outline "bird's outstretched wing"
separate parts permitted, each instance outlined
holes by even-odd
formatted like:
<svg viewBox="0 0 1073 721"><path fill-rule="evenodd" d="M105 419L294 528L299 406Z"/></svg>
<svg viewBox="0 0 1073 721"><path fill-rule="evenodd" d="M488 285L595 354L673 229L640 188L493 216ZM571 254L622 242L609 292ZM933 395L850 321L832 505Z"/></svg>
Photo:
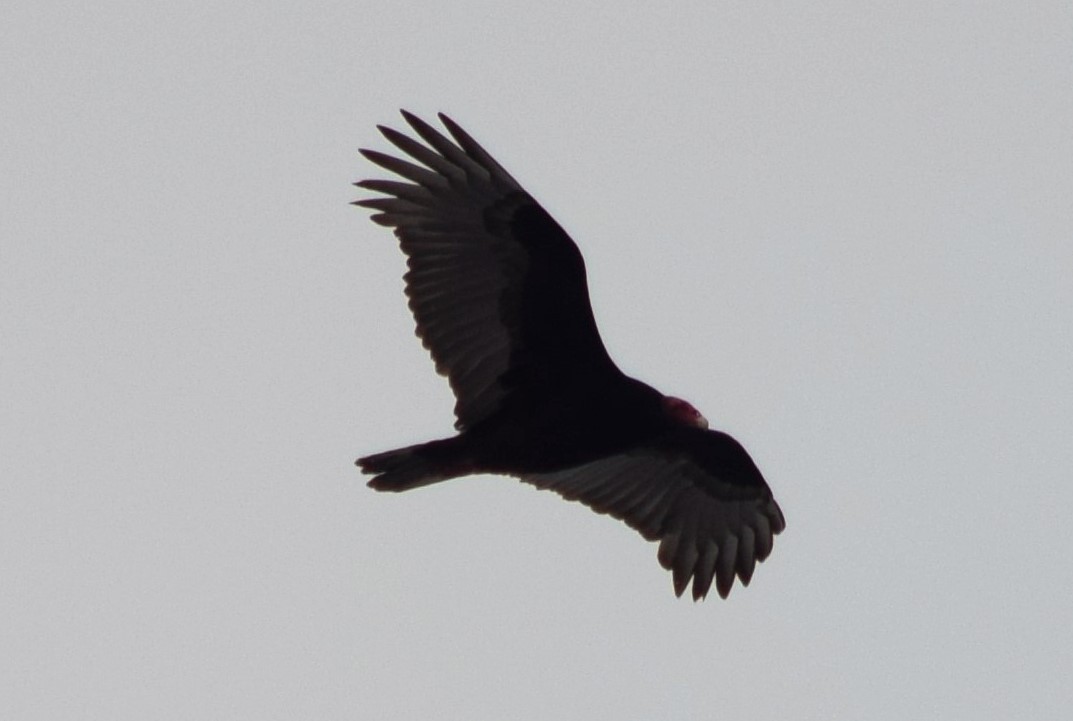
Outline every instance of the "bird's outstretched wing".
<svg viewBox="0 0 1073 721"><path fill-rule="evenodd" d="M455 413L459 430L473 426L497 410L517 387L540 394L581 382L593 374L618 373L599 337L590 305L582 254L564 230L485 150L447 116L439 115L452 140L405 110L403 116L425 145L391 128L380 126L381 133L397 148L421 165L371 150L360 151L368 159L403 180L365 180L355 185L384 195L355 203L375 211L371 220L394 229L409 263L404 282L417 333L456 395Z"/></svg>
<svg viewBox="0 0 1073 721"><path fill-rule="evenodd" d="M663 567L672 571L675 594L680 596L691 581L694 601L705 597L714 581L720 597L728 596L736 575L747 586L758 562L766 559L772 550L774 537L786 527L783 515L756 466L740 444L726 434L698 429L680 429L635 449L560 471L521 475L522 480L543 489L553 490L569 500L578 500L596 511L621 519L650 541L659 540L658 559Z"/></svg>

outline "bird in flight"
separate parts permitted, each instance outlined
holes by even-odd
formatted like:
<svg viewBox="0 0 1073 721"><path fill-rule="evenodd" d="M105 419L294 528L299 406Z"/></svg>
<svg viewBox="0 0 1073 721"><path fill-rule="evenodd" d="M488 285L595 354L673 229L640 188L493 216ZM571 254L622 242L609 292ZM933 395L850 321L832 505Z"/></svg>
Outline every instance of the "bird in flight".
<svg viewBox="0 0 1073 721"><path fill-rule="evenodd" d="M373 211L373 222L392 228L407 259L405 290L418 335L454 391L457 436L361 457L356 464L373 477L367 485L378 491L404 491L466 475L483 473L508 475L622 520L649 541L659 541L657 560L672 573L674 592L680 597L691 581L694 601L706 597L713 583L725 599L736 577L747 586L757 563L771 554L774 537L785 528L784 517L760 471L744 448L728 434L709 429L707 419L688 402L662 393L620 371L604 348L591 309L582 254L567 233L484 148L445 114L438 115L450 137L405 110L403 117L422 142L389 127L378 129L409 160L367 149L360 153L397 178L366 180L354 184L380 196L354 202Z"/></svg>

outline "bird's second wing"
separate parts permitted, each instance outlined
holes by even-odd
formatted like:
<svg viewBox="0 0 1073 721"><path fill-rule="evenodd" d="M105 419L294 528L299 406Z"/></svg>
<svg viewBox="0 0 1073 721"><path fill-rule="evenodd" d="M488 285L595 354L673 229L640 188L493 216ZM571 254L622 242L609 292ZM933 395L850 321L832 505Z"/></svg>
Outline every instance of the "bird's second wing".
<svg viewBox="0 0 1073 721"><path fill-rule="evenodd" d="M556 472L521 475L522 480L624 521L647 539L659 542L658 559L663 567L672 571L675 593L680 596L691 581L694 601L706 596L714 579L720 597L728 596L736 575L745 586L750 582L757 562L765 560L772 550L774 537L786 527L783 515L755 464L736 440L721 432L682 428L636 449Z"/></svg>
<svg viewBox="0 0 1073 721"><path fill-rule="evenodd" d="M447 376L457 400L455 408L458 429L470 427L496 411L513 389L524 387L536 394L576 380L580 374L616 372L598 335L589 300L583 260L575 244L549 214L480 146L447 116L439 115L452 139L405 111L404 118L427 145L390 128L379 127L388 140L420 165L375 151L362 150L364 156L403 180L367 180L356 184L385 196L356 202L375 211L373 221L393 228L409 261L405 284L418 335L433 357L438 371Z"/></svg>

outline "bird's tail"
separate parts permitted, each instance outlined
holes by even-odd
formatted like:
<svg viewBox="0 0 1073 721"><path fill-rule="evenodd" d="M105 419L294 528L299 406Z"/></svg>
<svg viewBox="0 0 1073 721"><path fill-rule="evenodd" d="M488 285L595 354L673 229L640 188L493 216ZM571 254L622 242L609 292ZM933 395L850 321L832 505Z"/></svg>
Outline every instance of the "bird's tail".
<svg viewBox="0 0 1073 721"><path fill-rule="evenodd" d="M359 458L356 463L363 473L374 475L367 485L375 490L398 492L433 484L445 480L474 472L471 468L456 459L456 438L424 443Z"/></svg>

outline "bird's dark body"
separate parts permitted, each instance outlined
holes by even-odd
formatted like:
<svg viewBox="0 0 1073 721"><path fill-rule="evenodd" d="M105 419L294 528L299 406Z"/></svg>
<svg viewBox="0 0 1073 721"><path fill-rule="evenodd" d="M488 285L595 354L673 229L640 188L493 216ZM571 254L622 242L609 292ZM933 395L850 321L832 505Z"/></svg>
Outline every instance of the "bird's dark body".
<svg viewBox="0 0 1073 721"><path fill-rule="evenodd" d="M478 470L486 472L543 472L563 469L626 450L671 429L671 425L660 409L661 394L639 382L623 377L615 382L592 386L560 388L556 394L536 397L528 393L507 404L500 413L461 433L462 447L469 449Z"/></svg>
<svg viewBox="0 0 1073 721"><path fill-rule="evenodd" d="M727 595L735 576L748 584L756 562L766 558L785 521L760 472L744 448L727 434L707 429L707 422L693 407L622 373L607 354L593 318L581 252L562 228L490 155L449 119L441 115L454 143L414 116L403 114L428 147L388 128L381 128L386 138L425 167L372 151L362 151L371 161L411 182L363 181L360 186L389 196L357 202L377 211L372 220L393 227L407 258L406 289L420 336L456 395L457 436L359 458L362 471L375 475L368 485L377 490L402 491L477 472L511 475L620 518L651 540L660 540L659 562L674 572L675 591L680 595L692 577L694 599L704 597L715 579L720 595Z"/></svg>

